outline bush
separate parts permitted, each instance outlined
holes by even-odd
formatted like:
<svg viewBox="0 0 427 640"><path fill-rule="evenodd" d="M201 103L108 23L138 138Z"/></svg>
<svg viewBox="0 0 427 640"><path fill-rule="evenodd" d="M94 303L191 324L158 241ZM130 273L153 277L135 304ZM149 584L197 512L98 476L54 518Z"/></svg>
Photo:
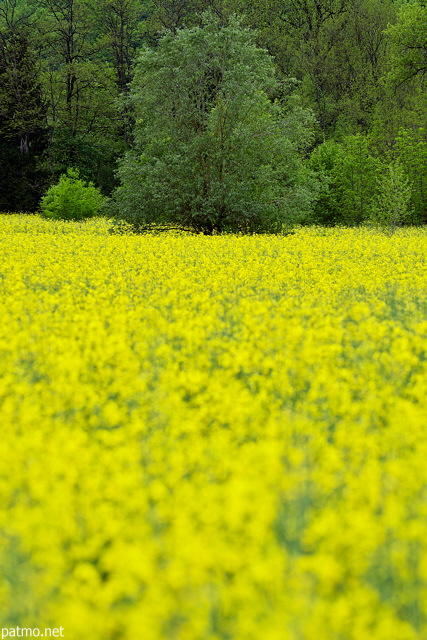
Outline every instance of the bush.
<svg viewBox="0 0 427 640"><path fill-rule="evenodd" d="M98 189L90 182L88 183L80 179L78 169L68 169L66 174L61 175L58 183L50 188L42 199L40 205L40 213L44 218L70 220L81 220L98 215L104 198Z"/></svg>

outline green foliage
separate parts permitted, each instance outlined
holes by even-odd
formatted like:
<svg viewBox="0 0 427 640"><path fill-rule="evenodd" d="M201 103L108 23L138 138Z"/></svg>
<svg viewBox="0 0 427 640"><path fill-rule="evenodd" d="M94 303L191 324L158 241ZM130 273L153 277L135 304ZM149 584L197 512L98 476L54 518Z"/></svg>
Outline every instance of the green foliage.
<svg viewBox="0 0 427 640"><path fill-rule="evenodd" d="M92 182L108 196L122 182L115 194L114 213L142 228L159 220L167 225L183 225L209 233L237 229L244 231L276 230L291 220L312 221L327 225L360 223L373 217L373 208L389 163L398 160L412 187L407 223L427 223L427 4L422 0L189 0L0 0L0 209L35 211L47 185L57 180L71 166L79 169L81 178ZM317 144L307 166L302 158ZM144 43L149 44L136 64L135 59ZM230 16L239 15L246 31ZM115 160L125 154L116 173ZM206 18L205 9L210 9L216 18ZM296 87L300 103L294 102Z"/></svg>
<svg viewBox="0 0 427 640"><path fill-rule="evenodd" d="M338 188L337 195L342 213L343 221L347 224L360 224L370 218L372 205L376 195L377 183L381 168L381 162L371 154L367 137L360 134L345 137L342 144L342 153L336 168L337 172Z"/></svg>
<svg viewBox="0 0 427 640"><path fill-rule="evenodd" d="M389 37L392 61L390 74L397 83L407 82L415 78L424 76L427 72L427 7L423 1L417 0L403 3L399 9L396 25L389 25L386 32Z"/></svg>
<svg viewBox="0 0 427 640"><path fill-rule="evenodd" d="M0 134L9 139L18 138L23 153L29 153L29 138L44 127L46 122L46 105L42 97L37 63L31 51L27 38L22 34L8 33L5 29L0 37Z"/></svg>
<svg viewBox="0 0 427 640"><path fill-rule="evenodd" d="M120 137L119 110L116 101L118 94L116 76L111 59L110 45L102 31L108 29L100 17L100 3L83 0L34 0L33 4L37 7L38 46L44 51L41 57L41 77L45 94L48 98L48 119L50 130L50 147L47 159L51 173L56 176L65 171L68 166L78 167L82 175L91 179L106 192L113 179L113 165L115 158L124 149Z"/></svg>
<svg viewBox="0 0 427 640"><path fill-rule="evenodd" d="M116 192L113 208L116 216L142 228L158 223L188 227L207 234L231 231L250 232L280 232L283 226L303 218L310 209L318 187L313 174L303 168L301 150L310 140L313 115L295 104L285 111L279 103L272 103L267 94L277 88L273 61L266 51L255 46L253 34L233 18L224 26L210 14L205 14L203 26L166 34L155 51L147 49L141 54L132 86L132 97L136 118L134 150L126 155L118 168L122 185Z"/></svg>
<svg viewBox="0 0 427 640"><path fill-rule="evenodd" d="M81 220L92 217L97 215L105 199L93 183L88 183L80 179L78 170L72 169L68 169L67 174L62 174L57 184L52 186L41 200L40 207L40 212L43 217L53 219L76 220Z"/></svg>
<svg viewBox="0 0 427 640"><path fill-rule="evenodd" d="M385 32L387 39L389 61L388 68L384 74L381 83L381 98L375 106L370 136L379 153L388 158L400 157L406 173L414 184L413 197L413 206L414 214L420 221L426 218L420 206L415 204L415 200L422 200L417 195L416 174L420 168L420 162L416 159L419 153L423 155L422 149L416 147L423 144L424 133L420 135L420 130L427 128L427 8L421 2L413 1L400 3L395 24L389 25ZM410 168L418 164L415 172Z"/></svg>
<svg viewBox="0 0 427 640"><path fill-rule="evenodd" d="M26 25L21 23L23 6L17 7L14 2L0 3L0 211L35 211L48 179L40 158L47 146L46 102L43 98L37 59L31 46L31 42Z"/></svg>
<svg viewBox="0 0 427 640"><path fill-rule="evenodd" d="M410 216L410 205L412 190L411 184L399 160L394 160L387 165L386 170L379 182L378 187L378 192L372 208L372 220L376 223L392 232Z"/></svg>
<svg viewBox="0 0 427 640"><path fill-rule="evenodd" d="M418 127L410 129L400 129L396 141L394 152L396 156L400 161L404 170L412 185L411 198L412 222L420 224L427 221L427 133L424 127Z"/></svg>
<svg viewBox="0 0 427 640"><path fill-rule="evenodd" d="M351 134L368 128L372 109L378 99L378 85L387 60L386 38L384 31L388 24L394 21L396 0L285 0L228 0L220 3L230 5L246 16L247 23L259 31L258 42L267 48L275 57L277 67L283 74L292 76L301 81L301 93L308 105L313 108L324 136Z"/></svg>
<svg viewBox="0 0 427 640"><path fill-rule="evenodd" d="M317 223L331 225L335 224L358 225L371 218L371 211L376 195L381 166L381 162L371 154L367 137L361 134L347 136L339 143L328 141L319 146L312 154L310 164L317 173L325 178L324 182L327 186L321 194L316 206L312 220Z"/></svg>
<svg viewBox="0 0 427 640"><path fill-rule="evenodd" d="M329 226L333 226L343 222L340 206L337 195L340 178L339 173L337 169L339 164L342 153L342 145L330 140L316 147L312 153L309 160L309 165L316 173L322 186L312 213L306 222Z"/></svg>

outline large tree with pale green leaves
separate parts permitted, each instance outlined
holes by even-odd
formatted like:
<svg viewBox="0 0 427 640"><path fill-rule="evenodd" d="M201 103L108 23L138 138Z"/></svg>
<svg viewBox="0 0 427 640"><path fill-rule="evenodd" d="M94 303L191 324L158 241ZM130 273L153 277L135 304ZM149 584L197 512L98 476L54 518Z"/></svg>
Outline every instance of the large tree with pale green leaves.
<svg viewBox="0 0 427 640"><path fill-rule="evenodd" d="M234 17L224 26L211 14L205 14L203 26L166 33L155 50L145 49L139 58L131 92L136 120L134 149L125 156L119 167L121 185L115 194L113 206L116 216L141 229L164 223L187 227L208 234L229 231L256 232L278 232L285 226L304 217L310 209L316 193L316 181L304 167L301 153L311 141L312 114L291 101L286 106L270 100L270 94L277 89L273 59L266 51L255 45L253 33L242 27Z"/></svg>

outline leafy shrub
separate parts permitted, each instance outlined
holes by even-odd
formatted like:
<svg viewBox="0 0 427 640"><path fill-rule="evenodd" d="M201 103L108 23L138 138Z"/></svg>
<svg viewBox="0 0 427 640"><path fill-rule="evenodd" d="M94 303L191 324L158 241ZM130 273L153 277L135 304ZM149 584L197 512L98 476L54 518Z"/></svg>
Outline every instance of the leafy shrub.
<svg viewBox="0 0 427 640"><path fill-rule="evenodd" d="M69 168L66 173L61 175L58 183L50 188L42 199L40 205L40 212L43 217L53 219L76 220L81 220L98 215L100 209L105 199L92 182L87 183L79 177L79 170Z"/></svg>

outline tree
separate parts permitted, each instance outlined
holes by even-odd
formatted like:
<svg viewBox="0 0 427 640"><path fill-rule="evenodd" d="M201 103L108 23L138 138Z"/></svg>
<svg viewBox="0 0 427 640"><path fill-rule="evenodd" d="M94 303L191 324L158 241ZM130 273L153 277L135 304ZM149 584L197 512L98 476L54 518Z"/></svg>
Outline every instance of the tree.
<svg viewBox="0 0 427 640"><path fill-rule="evenodd" d="M118 93L114 78L114 68L101 54L101 49L105 45L97 18L96 3L91 0L37 0L38 13L39 45L42 51L44 89L48 100L48 116L51 135L50 160L52 173L62 173L70 166L79 167L84 177L95 179L98 184L102 181L100 177L105 167L111 160L112 152L115 148L118 125L118 113L115 103ZM104 183L112 182L111 171Z"/></svg>
<svg viewBox="0 0 427 640"><path fill-rule="evenodd" d="M399 9L396 23L386 30L390 62L388 71L384 76L382 86L382 99L377 105L370 135L380 153L390 160L399 160L412 185L411 208L412 221L421 223L427 220L427 71L427 7L421 2L402 3Z"/></svg>
<svg viewBox="0 0 427 640"><path fill-rule="evenodd" d="M203 15L207 10L217 17L222 25L226 23L228 18L232 15L246 9L249 3L245 0L241 8L239 1L229 0L152 0L152 4L154 9L151 16L151 26L156 31L167 29L176 34L179 29L191 27L203 24Z"/></svg>
<svg viewBox="0 0 427 640"><path fill-rule="evenodd" d="M327 187L323 190L316 205L312 221L323 224L335 224L358 225L371 218L373 204L377 195L378 181L382 167L381 163L370 151L367 137L361 134L347 136L339 143L328 141L317 147L310 158L310 164L317 173L324 176Z"/></svg>
<svg viewBox="0 0 427 640"><path fill-rule="evenodd" d="M284 75L291 75L301 82L301 94L307 104L313 108L322 131L322 138L367 130L372 110L378 98L378 84L387 57L384 30L389 22L393 22L395 11L395 0L229 0L223 4L231 4L246 16L246 23L258 30L258 43L266 48L275 58L277 66Z"/></svg>
<svg viewBox="0 0 427 640"><path fill-rule="evenodd" d="M133 64L137 49L142 43L141 23L147 15L145 11L141 0L103 0L99 5L99 20L107 37L106 41L107 49L111 50L116 77L116 83L121 93L126 93L132 78Z"/></svg>
<svg viewBox="0 0 427 640"><path fill-rule="evenodd" d="M340 182L341 178L338 168L341 162L343 152L342 145L332 140L328 140L316 147L313 151L310 157L309 162L310 167L315 171L319 178L322 186L312 212L307 222L311 224L315 224L327 226L333 226L344 222L340 199L341 187Z"/></svg>
<svg viewBox="0 0 427 640"><path fill-rule="evenodd" d="M399 160L395 160L388 164L385 172L379 181L378 188L378 192L373 204L372 211L372 218L374 222L387 229L393 233L398 225L402 224L411 215L410 206L412 187Z"/></svg>
<svg viewBox="0 0 427 640"><path fill-rule="evenodd" d="M186 24L189 16L194 6L194 2L191 0L153 0L153 4L155 9L153 17L162 27L170 30L176 34L178 29L183 28Z"/></svg>
<svg viewBox="0 0 427 640"><path fill-rule="evenodd" d="M400 163L412 186L410 202L410 206L413 216L413 222L420 223L427 223L427 133L425 127L414 127L410 129L401 128L396 138L396 142L393 150L395 157Z"/></svg>
<svg viewBox="0 0 427 640"><path fill-rule="evenodd" d="M339 201L342 212L343 221L347 224L360 224L369 219L373 202L376 195L379 174L381 170L381 162L371 154L367 137L360 134L348 136L343 140L342 146L343 152L336 168L339 178Z"/></svg>
<svg viewBox="0 0 427 640"><path fill-rule="evenodd" d="M0 5L0 201L0 210L17 210L34 211L41 193L44 189L47 177L39 161L40 157L47 145L46 102L43 97L38 63L33 50L30 38L32 22L32 11L16 0L7 0Z"/></svg>
<svg viewBox="0 0 427 640"><path fill-rule="evenodd" d="M142 228L158 222L188 227L207 234L229 231L258 232L277 232L288 222L303 217L308 211L315 196L316 185L312 174L303 168L301 151L311 140L312 114L295 104L285 112L280 104L271 102L267 94L277 87L273 61L266 51L255 46L253 34L233 18L224 26L211 14L204 14L204 26L170 32L161 39L156 50L145 49L139 58L132 86L132 100L136 115L135 146L119 165L119 174L122 184L115 194L113 206L116 216Z"/></svg>
<svg viewBox="0 0 427 640"><path fill-rule="evenodd" d="M105 45L105 50L111 58L114 67L118 92L122 99L121 121L119 128L124 145L131 139L133 120L129 107L127 99L130 84L133 74L134 62L138 48L142 45L144 35L142 26L149 14L146 4L141 0L102 0L98 6L99 23L106 38Z"/></svg>
<svg viewBox="0 0 427 640"><path fill-rule="evenodd" d="M399 10L396 24L390 25L386 32L390 40L392 59L392 69L391 73L395 80L402 83L407 82L417 77L423 77L427 75L427 8L423 1L416 0L408 3L403 3Z"/></svg>

